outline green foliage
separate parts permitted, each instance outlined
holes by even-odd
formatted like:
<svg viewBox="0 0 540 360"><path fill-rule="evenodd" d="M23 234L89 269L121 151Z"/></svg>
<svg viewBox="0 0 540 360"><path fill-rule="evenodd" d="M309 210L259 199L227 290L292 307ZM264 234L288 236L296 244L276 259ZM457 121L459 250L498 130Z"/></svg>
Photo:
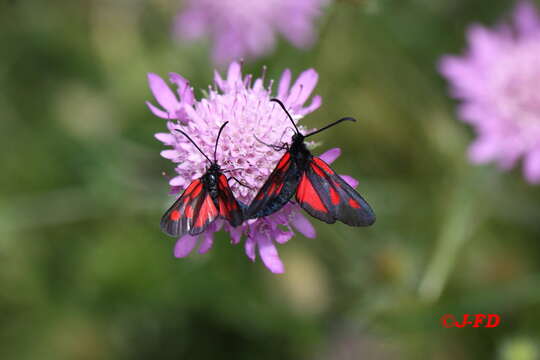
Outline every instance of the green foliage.
<svg viewBox="0 0 540 360"><path fill-rule="evenodd" d="M161 171L173 172L171 164L158 156L162 146L152 136L166 125L150 114L143 101L151 99L145 73L181 72L198 89L211 83L213 66L209 61L207 44L190 45L174 42L168 30L180 3L157 0L143 2L10 0L0 3L0 75L1 161L3 175L0 179L0 353L5 359L387 359L538 359L540 332L540 265L539 188L526 184L518 170L503 174L491 166L475 167L467 162L466 149L474 134L456 118L454 102L447 98L446 85L435 69L440 54L462 51L466 26L473 21L494 25L513 4L503 0L484 2L429 0L336 1L319 22L321 38L313 49L303 52L281 42L274 55L245 65L246 71L258 74L263 64L268 66L268 78L274 78L287 66L296 72L315 66L321 78L317 89L325 104L307 120L314 128L343 116L355 116L359 123L335 128L318 137L326 148L341 146L343 154L334 167L361 180L359 188L376 210L379 222L367 229L317 223L318 238L311 240L299 236L279 248L288 272L272 276L259 262L251 264L240 247L219 236L211 253L178 260L172 257L173 240L159 232L159 217L171 200ZM445 329L438 320L443 314L494 313L501 315L501 325L494 329Z"/></svg>

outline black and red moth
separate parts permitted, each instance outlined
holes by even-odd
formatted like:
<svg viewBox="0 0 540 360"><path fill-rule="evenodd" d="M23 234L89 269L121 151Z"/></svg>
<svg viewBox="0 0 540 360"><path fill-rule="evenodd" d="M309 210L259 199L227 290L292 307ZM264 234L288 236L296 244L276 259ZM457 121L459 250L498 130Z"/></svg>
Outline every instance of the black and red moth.
<svg viewBox="0 0 540 360"><path fill-rule="evenodd" d="M325 162L319 158L312 155L304 143L304 139L346 120L357 121L349 117L340 119L320 129L306 135L301 134L292 118L281 101L277 99L270 99L281 106L293 124L296 132L293 136L291 145L286 144L282 148L287 150L269 177L254 198L246 212L246 218L250 219L267 216L281 209L295 194L297 203L312 216L327 223L334 223L338 220L350 226L368 226L373 224L376 218L374 212L366 201L350 186Z"/></svg>
<svg viewBox="0 0 540 360"><path fill-rule="evenodd" d="M193 236L204 232L207 227L219 217L226 219L231 225L235 227L240 225L243 221L242 209L233 194L228 184L228 180L217 163L216 156L218 141L223 129L229 122L225 122L219 130L215 144L214 161L210 160L208 157L187 134L180 130L176 130L184 135L206 158L210 164L205 173L202 177L192 182L170 208L166 211L161 220L161 228L167 235L178 237L188 234Z"/></svg>

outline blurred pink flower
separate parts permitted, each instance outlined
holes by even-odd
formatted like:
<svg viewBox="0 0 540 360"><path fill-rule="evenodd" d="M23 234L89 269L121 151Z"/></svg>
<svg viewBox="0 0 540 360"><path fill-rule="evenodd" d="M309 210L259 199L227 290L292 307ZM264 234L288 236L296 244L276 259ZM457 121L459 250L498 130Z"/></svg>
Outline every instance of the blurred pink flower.
<svg viewBox="0 0 540 360"><path fill-rule="evenodd" d="M469 48L463 56L444 56L440 63L440 71L451 83L453 96L463 101L459 109L459 116L474 127L478 136L470 148L470 157L473 162L480 163L495 161L505 170L514 166L518 159L523 158L525 178L532 183L540 183L540 17L534 6L529 1L521 1L513 13L513 24L503 24L491 29L474 24L468 31Z"/></svg>
<svg viewBox="0 0 540 360"><path fill-rule="evenodd" d="M181 129L190 135L205 153L212 154L217 130L227 120L229 124L222 133L217 154L217 161L223 170L237 169L230 173L249 188L232 181L230 185L237 199L246 204L250 202L284 153L275 151L260 142L279 145L290 140L292 133L289 121L281 108L269 101L272 96L272 83L265 85L262 78L252 79L251 75L242 76L240 64L234 62L230 65L226 79L215 73L215 87L209 89L208 93L202 100L196 100L187 80L177 74L170 74L169 81L178 87L175 94L163 80L155 74L148 74L150 88L161 109L147 102L150 109L156 116L167 120L168 132L155 134L156 138L171 149L162 151L161 155L177 164L176 171L178 175L169 181L175 193L203 174L208 165L207 161L184 136L174 130ZM249 258L255 261L257 249L264 263L274 274L285 271L273 242L284 243L294 235L292 227L308 238L315 238L315 230L309 221L300 213L298 205L288 204L278 212L265 218L247 221L237 228L232 228L228 223L218 220L200 237L199 253L207 252L213 244L213 233L222 228L230 233L233 244L240 243L242 235L246 234L245 251ZM276 96L283 101L297 121L320 106L321 98L316 95L307 106L307 102L318 80L318 75L314 69L303 71L291 87L291 72L287 69L283 73L279 82ZM178 240L175 249L175 257L185 257L191 253L199 238L187 235ZM331 163L339 156L340 150L336 148L328 151L320 157ZM355 186L355 180L346 176L347 181ZM299 129L303 131L304 127L300 125Z"/></svg>
<svg viewBox="0 0 540 360"><path fill-rule="evenodd" d="M174 30L177 35L188 40L193 40L207 35L213 43L213 57L215 62L219 64L225 64L244 57L251 58L259 57L271 51L275 45L276 33L280 33L296 47L305 48L313 43L315 36L313 28L313 21L320 15L322 7L328 0L214 0L187 0L186 5L175 21Z"/></svg>

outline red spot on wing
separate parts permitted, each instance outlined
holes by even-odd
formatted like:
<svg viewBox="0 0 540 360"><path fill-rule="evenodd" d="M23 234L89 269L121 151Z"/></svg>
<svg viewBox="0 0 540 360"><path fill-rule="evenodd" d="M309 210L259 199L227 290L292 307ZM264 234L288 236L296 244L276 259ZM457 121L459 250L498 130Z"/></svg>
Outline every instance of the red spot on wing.
<svg viewBox="0 0 540 360"><path fill-rule="evenodd" d="M170 214L170 219L173 221L178 221L180 217L180 212L177 210L173 210Z"/></svg>
<svg viewBox="0 0 540 360"><path fill-rule="evenodd" d="M201 227L208 221L209 221L217 216L217 210L210 196L211 195L207 195L199 211L197 219L195 223L195 227Z"/></svg>
<svg viewBox="0 0 540 360"><path fill-rule="evenodd" d="M311 163L311 167L314 172L320 177L324 177L325 175L324 173L319 167L312 164Z"/></svg>
<svg viewBox="0 0 540 360"><path fill-rule="evenodd" d="M186 187L185 194L189 194L193 191L195 187L201 184L200 180L196 180L192 182L191 183L187 188Z"/></svg>
<svg viewBox="0 0 540 360"><path fill-rule="evenodd" d="M276 167L276 168L280 170L284 170L284 168L288 163L290 159L290 153L288 152L286 152L280 160Z"/></svg>
<svg viewBox="0 0 540 360"><path fill-rule="evenodd" d="M237 208L236 202L232 199L228 198L223 197L225 196L220 196L218 199L219 211L221 216L227 217L231 211L236 210Z"/></svg>
<svg viewBox="0 0 540 360"><path fill-rule="evenodd" d="M351 198L350 200L349 198L348 204L352 207L357 209L362 207L361 206L356 200L355 200Z"/></svg>
<svg viewBox="0 0 540 360"><path fill-rule="evenodd" d="M330 198L333 205L335 205L339 204L340 200L339 194L337 192L333 187L330 187Z"/></svg>
<svg viewBox="0 0 540 360"><path fill-rule="evenodd" d="M268 190L267 195L270 196L276 195L279 194L283 187L285 183L283 182L279 183L272 183L272 184Z"/></svg>
<svg viewBox="0 0 540 360"><path fill-rule="evenodd" d="M197 180L198 184L198 186L194 187L190 193L189 194L191 198L194 198L198 196L201 192L203 187L201 182ZM186 191L187 193L187 190Z"/></svg>
<svg viewBox="0 0 540 360"><path fill-rule="evenodd" d="M228 183L227 179L225 175L221 174L219 178L220 185L224 188L230 187L228 185Z"/></svg>
<svg viewBox="0 0 540 360"><path fill-rule="evenodd" d="M227 215L235 205L234 201L231 201L231 197L233 196L231 191L226 177L222 174L219 178L219 186L218 203L219 211L222 216L227 216Z"/></svg>
<svg viewBox="0 0 540 360"><path fill-rule="evenodd" d="M270 196L274 194L276 190L278 185L276 183L272 183L269 189L268 190L268 195Z"/></svg>
<svg viewBox="0 0 540 360"><path fill-rule="evenodd" d="M185 216L190 219L193 218L194 212L194 208L192 206L188 205L186 205L184 212Z"/></svg>
<svg viewBox="0 0 540 360"><path fill-rule="evenodd" d="M317 165L327 173L331 175L335 173L334 172L324 161L317 157L314 157L313 160Z"/></svg>
<svg viewBox="0 0 540 360"><path fill-rule="evenodd" d="M218 202L220 214L221 215L225 217L230 213L230 207L228 203L222 198L220 197L218 200Z"/></svg>
<svg viewBox="0 0 540 360"><path fill-rule="evenodd" d="M183 203L186 204L192 200L196 197L201 193L203 187L201 181L199 180L194 180L188 187L185 191L183 195Z"/></svg>
<svg viewBox="0 0 540 360"><path fill-rule="evenodd" d="M327 213L328 211L322 202L320 197L314 188L311 182L305 174L302 177L297 190L297 197L300 202L307 204L315 210L322 212Z"/></svg>
<svg viewBox="0 0 540 360"><path fill-rule="evenodd" d="M186 204L198 194L199 194L202 189L202 184L200 180L195 180L187 187L183 194L183 203Z"/></svg>

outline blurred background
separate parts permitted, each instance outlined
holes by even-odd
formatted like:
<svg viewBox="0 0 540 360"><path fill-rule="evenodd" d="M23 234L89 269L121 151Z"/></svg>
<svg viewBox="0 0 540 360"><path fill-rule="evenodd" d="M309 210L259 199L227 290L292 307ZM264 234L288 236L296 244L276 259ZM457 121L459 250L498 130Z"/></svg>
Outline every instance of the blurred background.
<svg viewBox="0 0 540 360"><path fill-rule="evenodd" d="M319 234L315 240L298 235L278 249L287 269L284 275L272 275L260 262L250 263L241 246L231 246L223 233L209 253L176 260L172 253L174 241L159 230L159 219L171 200L162 170L172 174L174 165L158 155L163 147L152 135L165 129L165 122L153 116L143 102L152 99L145 73L180 72L198 89L211 84L214 65L209 61L209 43L183 44L171 36L172 19L183 4L175 0L101 1L68 1L8 0L0 2L0 116L1 120L0 255L0 357L7 359L436 359L538 359L540 355L540 224L540 188L524 181L520 167L502 174L493 166L470 166L466 151L474 135L470 127L456 119L455 102L446 95L448 86L435 67L442 53L461 53L466 45L464 31L472 21L492 26L513 8L513 1L378 0L334 1L317 22L320 37L314 47L304 52L281 40L274 54L244 65L244 72L260 75L263 64L268 66L268 78L276 78L287 66L296 74L313 66L321 76L315 92L323 96L323 106L304 122L315 128L345 115L360 119L353 132L345 125L319 135L325 149L340 146L344 153L333 166L360 179L359 189L376 211L379 220L372 228L353 228L313 221ZM439 319L445 314L497 313L502 317L498 328L443 328Z"/></svg>

